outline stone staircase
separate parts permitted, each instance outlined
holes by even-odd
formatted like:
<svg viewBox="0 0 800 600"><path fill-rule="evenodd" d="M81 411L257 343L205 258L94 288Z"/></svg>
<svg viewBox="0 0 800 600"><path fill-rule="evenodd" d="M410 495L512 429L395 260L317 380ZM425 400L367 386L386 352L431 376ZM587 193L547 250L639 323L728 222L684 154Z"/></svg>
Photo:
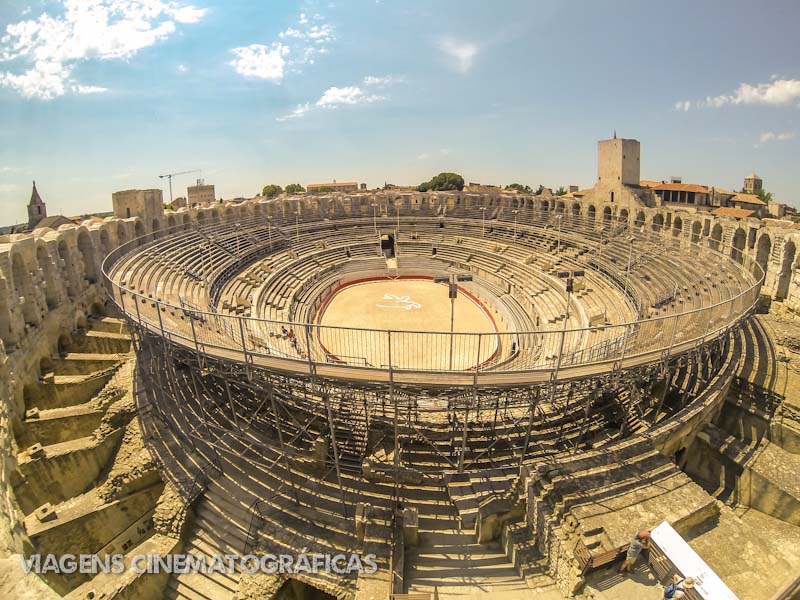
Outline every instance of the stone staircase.
<svg viewBox="0 0 800 600"><path fill-rule="evenodd" d="M242 505L237 498L230 496L229 489L223 488L217 481L211 481L205 493L194 507L195 518L190 528L183 552L199 557L205 557L208 562L213 555L233 554L242 556L247 534L241 527L240 523L247 523L249 519L247 507ZM165 600L225 600L233 597L237 589L240 573L236 572L191 573L177 574L170 576L164 595Z"/></svg>

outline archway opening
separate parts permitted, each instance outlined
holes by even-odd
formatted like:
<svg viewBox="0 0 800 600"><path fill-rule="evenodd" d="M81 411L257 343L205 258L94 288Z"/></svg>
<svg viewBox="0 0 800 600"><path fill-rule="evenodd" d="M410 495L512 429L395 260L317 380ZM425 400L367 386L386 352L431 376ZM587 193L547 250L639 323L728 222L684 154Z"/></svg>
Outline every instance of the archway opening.
<svg viewBox="0 0 800 600"><path fill-rule="evenodd" d="M329 594L324 591L304 582L299 581L295 579L289 579L279 590L275 596L275 600L335 600L335 596Z"/></svg>
<svg viewBox="0 0 800 600"><path fill-rule="evenodd" d="M682 233L683 227L682 219L680 217L676 217L673 222L672 227L672 233L673 237L680 237Z"/></svg>
<svg viewBox="0 0 800 600"><path fill-rule="evenodd" d="M699 221L692 222L691 233L691 239L692 243L698 243L701 238L701 234L702 226Z"/></svg>
<svg viewBox="0 0 800 600"><path fill-rule="evenodd" d="M744 256L743 254L746 241L746 234L744 230L739 227L734 234L730 254L733 259L739 263L743 263Z"/></svg>
<svg viewBox="0 0 800 600"><path fill-rule="evenodd" d="M767 234L762 234L758 240L757 245L756 262L761 268L764 275L766 272L770 254L772 249L771 237Z"/></svg>
<svg viewBox="0 0 800 600"><path fill-rule="evenodd" d="M783 259L781 265L776 292L775 296L777 300L785 300L788 296L789 288L793 272L793 267L796 251L796 247L794 241L789 241L784 245L783 254Z"/></svg>
<svg viewBox="0 0 800 600"><path fill-rule="evenodd" d="M720 248L722 238L723 230L722 226L718 223L716 223L711 231L711 234L709 242L709 246L714 250L719 250Z"/></svg>
<svg viewBox="0 0 800 600"><path fill-rule="evenodd" d="M97 278L96 268L94 256L94 247L88 234L83 230L78 236L77 242L78 248L81 254L84 272L84 278L90 283L94 283Z"/></svg>

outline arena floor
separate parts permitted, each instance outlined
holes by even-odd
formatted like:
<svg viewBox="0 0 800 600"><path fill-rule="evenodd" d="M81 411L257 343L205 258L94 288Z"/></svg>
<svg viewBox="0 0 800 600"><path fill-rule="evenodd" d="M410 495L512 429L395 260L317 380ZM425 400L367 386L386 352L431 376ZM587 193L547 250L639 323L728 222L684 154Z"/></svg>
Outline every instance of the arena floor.
<svg viewBox="0 0 800 600"><path fill-rule="evenodd" d="M423 336L409 334L393 333L392 350L392 363L398 368L417 368L437 370L450 368L450 335L451 301L448 296L448 287L428 279L381 279L355 282L338 289L325 301L317 323L326 326L381 330L441 332ZM345 332L341 330L321 328L319 333L321 342L332 356L345 358L363 357L366 363L373 366L389 365L387 335L368 332ZM455 302L454 332L459 333L496 333L496 325L488 309L462 289ZM474 367L478 355L477 336L455 335L453 339L452 368L462 370ZM496 352L498 345L497 337L484 337L481 342L479 363L486 361Z"/></svg>

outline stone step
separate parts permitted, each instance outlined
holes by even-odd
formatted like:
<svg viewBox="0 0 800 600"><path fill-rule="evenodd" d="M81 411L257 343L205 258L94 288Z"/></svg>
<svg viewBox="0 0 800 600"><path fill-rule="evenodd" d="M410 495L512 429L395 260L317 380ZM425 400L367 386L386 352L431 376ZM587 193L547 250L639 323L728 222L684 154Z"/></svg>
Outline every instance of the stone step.
<svg viewBox="0 0 800 600"><path fill-rule="evenodd" d="M73 406L85 403L92 399L111 379L115 371L112 367L102 374L90 375L59 375L47 378L41 383L31 386L25 386L25 399L26 409L37 407L41 410Z"/></svg>
<svg viewBox="0 0 800 600"><path fill-rule="evenodd" d="M26 445L39 443L45 446L87 436L94 431L101 422L104 412L100 407L89 404L82 404L76 406L43 410L34 409L27 411L24 423L24 435L23 440Z"/></svg>
<svg viewBox="0 0 800 600"><path fill-rule="evenodd" d="M82 353L68 353L61 358L53 359L52 373L56 376L71 375L89 375L113 367L118 364L124 359L124 355L95 354Z"/></svg>

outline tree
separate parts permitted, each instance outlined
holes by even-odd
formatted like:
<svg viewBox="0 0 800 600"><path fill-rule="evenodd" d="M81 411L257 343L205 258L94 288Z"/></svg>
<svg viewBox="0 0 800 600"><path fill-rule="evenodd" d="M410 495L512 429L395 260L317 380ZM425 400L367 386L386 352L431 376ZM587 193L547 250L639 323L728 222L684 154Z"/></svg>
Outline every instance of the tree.
<svg viewBox="0 0 800 600"><path fill-rule="evenodd" d="M508 189L513 189L525 194L532 194L533 192L532 188L527 185L523 185L519 183L512 183L505 188Z"/></svg>
<svg viewBox="0 0 800 600"><path fill-rule="evenodd" d="M456 173L442 172L437 175L430 180L419 185L417 189L422 192L431 191L463 190L464 184L464 180L462 176Z"/></svg>
<svg viewBox="0 0 800 600"><path fill-rule="evenodd" d="M545 189L543 185L540 184L536 190L535 193L536 196L543 194L544 190Z"/></svg>
<svg viewBox="0 0 800 600"><path fill-rule="evenodd" d="M767 192L762 188L763 189L759 189L756 195L759 199L766 203L768 203L773 200L772 199L773 196L771 192Z"/></svg>
<svg viewBox="0 0 800 600"><path fill-rule="evenodd" d="M296 183L292 183L287 185L284 191L288 194L294 194L303 192L307 191L301 185Z"/></svg>
<svg viewBox="0 0 800 600"><path fill-rule="evenodd" d="M566 194L567 193L566 189L562 186L558 188L555 193L556 196L562 196Z"/></svg>
<svg viewBox="0 0 800 600"><path fill-rule="evenodd" d="M263 186L261 195L266 198L273 198L279 195L283 190L279 185L271 184Z"/></svg>

